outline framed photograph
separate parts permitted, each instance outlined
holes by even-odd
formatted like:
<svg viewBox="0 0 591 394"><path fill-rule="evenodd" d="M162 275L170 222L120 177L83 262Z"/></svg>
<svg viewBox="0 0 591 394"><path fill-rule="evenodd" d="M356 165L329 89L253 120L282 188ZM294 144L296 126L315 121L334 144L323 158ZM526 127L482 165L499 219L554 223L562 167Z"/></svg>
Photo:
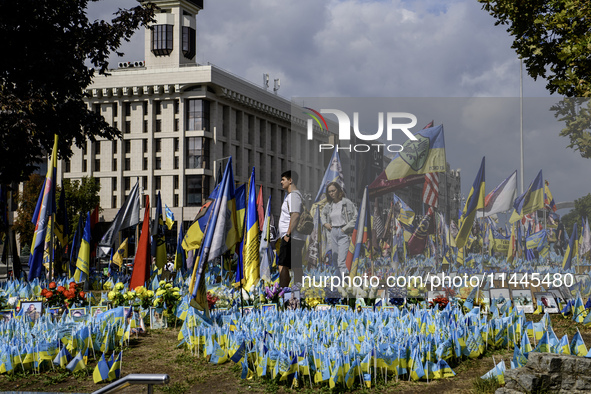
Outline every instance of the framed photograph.
<svg viewBox="0 0 591 394"><path fill-rule="evenodd" d="M492 305L494 299L494 301L497 307L501 307L502 306L508 301L511 299L511 295L509 289L507 288L495 288L490 290L490 294L491 304Z"/></svg>
<svg viewBox="0 0 591 394"><path fill-rule="evenodd" d="M393 287L389 289L388 294L389 298L401 299L405 299L407 296L407 288L405 287Z"/></svg>
<svg viewBox="0 0 591 394"><path fill-rule="evenodd" d="M42 301L21 301L21 307L23 310L23 315L28 317L35 322L41 316L43 309L43 305Z"/></svg>
<svg viewBox="0 0 591 394"><path fill-rule="evenodd" d="M73 308L69 309L69 314L75 322L76 321L80 321L85 319L87 315L87 311L85 307L80 307L78 308Z"/></svg>
<svg viewBox="0 0 591 394"><path fill-rule="evenodd" d="M381 311L388 312L392 312L397 308L394 306L382 306L381 309Z"/></svg>
<svg viewBox="0 0 591 394"><path fill-rule="evenodd" d="M524 311L524 313L533 313L535 309L534 306L532 293L530 289L513 289L512 292L513 304L517 309L519 311Z"/></svg>
<svg viewBox="0 0 591 394"><path fill-rule="evenodd" d="M277 304L273 303L271 304L263 304L262 307L262 312L263 314L269 312L273 311L277 311Z"/></svg>
<svg viewBox="0 0 591 394"><path fill-rule="evenodd" d="M363 306L361 307L363 311L373 311L373 306Z"/></svg>
<svg viewBox="0 0 591 394"><path fill-rule="evenodd" d="M295 310L299 308L300 306L300 298L301 298L299 289L294 291L286 291L283 296L284 307L287 309L291 310Z"/></svg>
<svg viewBox="0 0 591 394"><path fill-rule="evenodd" d="M488 313L490 306L491 298L490 294L490 290L480 290L479 292L478 301L481 308L482 313Z"/></svg>
<svg viewBox="0 0 591 394"><path fill-rule="evenodd" d="M571 288L568 287L564 285L560 287L560 290L563 296L564 301L567 302L575 297L573 295L571 289ZM575 287L574 285L573 288Z"/></svg>
<svg viewBox="0 0 591 394"><path fill-rule="evenodd" d="M108 310L108 307L106 306L91 306L90 311L92 318L94 318L101 314L102 313Z"/></svg>
<svg viewBox="0 0 591 394"><path fill-rule="evenodd" d="M163 316L162 312L163 312L162 308L158 308L152 307L150 309L150 325L151 329L160 329L167 328L167 320L165 316Z"/></svg>
<svg viewBox="0 0 591 394"><path fill-rule="evenodd" d="M536 309L538 301L542 303L544 310L549 313L559 313L559 308L557 303L552 292L548 291L549 292L538 292L534 293L536 301Z"/></svg>
<svg viewBox="0 0 591 394"><path fill-rule="evenodd" d="M254 306L244 306L243 309L243 315L246 316L251 313L254 309Z"/></svg>
<svg viewBox="0 0 591 394"><path fill-rule="evenodd" d="M55 307L50 307L52 308L47 308L47 311L46 311L51 317L53 319L57 318L59 314L59 309L61 308Z"/></svg>
<svg viewBox="0 0 591 394"><path fill-rule="evenodd" d="M7 322L13 319L15 315L15 313L14 309L9 309L5 310L0 310L0 322Z"/></svg>
<svg viewBox="0 0 591 394"><path fill-rule="evenodd" d="M560 290L559 288L551 288L553 289L549 289L548 291L554 298L558 305L559 304L565 304L566 302L564 296Z"/></svg>
<svg viewBox="0 0 591 394"><path fill-rule="evenodd" d="M315 307L316 311L327 311L331 309L331 305L327 304L320 304Z"/></svg>
<svg viewBox="0 0 591 394"><path fill-rule="evenodd" d="M350 310L350 309L349 305L335 305L335 309L338 311L345 311L345 312L349 310Z"/></svg>

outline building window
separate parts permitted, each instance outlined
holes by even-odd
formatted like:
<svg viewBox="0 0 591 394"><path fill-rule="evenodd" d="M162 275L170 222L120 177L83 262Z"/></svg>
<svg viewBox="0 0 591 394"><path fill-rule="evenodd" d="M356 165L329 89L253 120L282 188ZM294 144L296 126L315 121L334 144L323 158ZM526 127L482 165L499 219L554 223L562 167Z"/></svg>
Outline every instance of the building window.
<svg viewBox="0 0 591 394"><path fill-rule="evenodd" d="M186 186L186 193L187 199L186 206L198 206L202 205L202 201L203 197L202 193L203 191L202 184L203 186L203 176L199 175L195 176L187 176L185 184Z"/></svg>
<svg viewBox="0 0 591 394"><path fill-rule="evenodd" d="M208 148L208 140L202 137L187 137L186 140L186 168L190 169L199 168L208 168L209 155Z"/></svg>
<svg viewBox="0 0 591 394"><path fill-rule="evenodd" d="M157 100L155 100L154 103L154 108L156 116L161 114L161 101Z"/></svg>
<svg viewBox="0 0 591 394"><path fill-rule="evenodd" d="M125 121L124 126L124 133L130 133L131 131L131 121Z"/></svg>
<svg viewBox="0 0 591 394"><path fill-rule="evenodd" d="M179 158L180 157L176 156L174 158L174 169L179 169Z"/></svg>
<svg viewBox="0 0 591 394"><path fill-rule="evenodd" d="M87 161L85 158L82 163L82 172L86 172L87 170Z"/></svg>
<svg viewBox="0 0 591 394"><path fill-rule="evenodd" d="M180 142L179 138L174 138L174 151L177 152L179 151L179 140Z"/></svg>
<svg viewBox="0 0 591 394"><path fill-rule="evenodd" d="M148 103L149 102L146 101L142 102L143 114L145 116L149 115L148 114Z"/></svg>
<svg viewBox="0 0 591 394"><path fill-rule="evenodd" d="M117 189L117 178L112 178L112 191L116 191Z"/></svg>
<svg viewBox="0 0 591 394"><path fill-rule="evenodd" d="M178 100L174 100L174 112L175 114L179 114L180 101L177 99Z"/></svg>
<svg viewBox="0 0 591 394"><path fill-rule="evenodd" d="M116 208L117 206L117 196L113 195L112 198L111 204L111 208Z"/></svg>
<svg viewBox="0 0 591 394"><path fill-rule="evenodd" d="M130 165L130 158L126 158L125 161L125 170L128 171L129 171L131 166Z"/></svg>
<svg viewBox="0 0 591 394"><path fill-rule="evenodd" d="M161 139L156 139L154 140L155 144L155 152L161 152Z"/></svg>
<svg viewBox="0 0 591 394"><path fill-rule="evenodd" d="M130 177L124 177L124 187L125 191L131 190L130 189Z"/></svg>
<svg viewBox="0 0 591 394"><path fill-rule="evenodd" d="M149 140L146 139L142 140L143 149L143 153L147 153L148 151L148 141Z"/></svg>
<svg viewBox="0 0 591 394"><path fill-rule="evenodd" d="M161 188L161 177L159 176L155 176L154 178L155 190L160 190Z"/></svg>
<svg viewBox="0 0 591 394"><path fill-rule="evenodd" d="M117 141L113 141L112 144L112 150L113 154L117 154L118 152L118 143Z"/></svg>
<svg viewBox="0 0 591 394"><path fill-rule="evenodd" d="M94 146L95 150L95 155L100 155L101 151L101 143L100 141L96 141Z"/></svg>
<svg viewBox="0 0 591 394"><path fill-rule="evenodd" d="M94 171L99 172L100 172L100 159L95 159L94 164Z"/></svg>
<svg viewBox="0 0 591 394"><path fill-rule="evenodd" d="M145 120L143 122L143 133L147 133L148 131L148 122L149 121Z"/></svg>
<svg viewBox="0 0 591 394"><path fill-rule="evenodd" d="M176 174L173 178L173 186L175 190L179 188L179 176L177 175Z"/></svg>
<svg viewBox="0 0 591 394"><path fill-rule="evenodd" d="M179 120L180 119L176 118L174 120L174 131L179 131Z"/></svg>
<svg viewBox="0 0 591 394"><path fill-rule="evenodd" d="M148 158L144 157L143 160L143 165L142 167L144 171L148 169Z"/></svg>
<svg viewBox="0 0 591 394"><path fill-rule="evenodd" d="M131 140L125 140L124 145L124 152L125 154L129 154L131 151Z"/></svg>
<svg viewBox="0 0 591 394"><path fill-rule="evenodd" d="M148 180L147 176L143 176L142 179L142 188L145 190L149 189L148 188Z"/></svg>
<svg viewBox="0 0 591 394"><path fill-rule="evenodd" d="M259 146L262 148L266 148L266 123L265 121L261 119L260 121L259 130Z"/></svg>
<svg viewBox="0 0 591 394"><path fill-rule="evenodd" d="M125 102L124 105L124 116L131 116L131 103L129 102Z"/></svg>
<svg viewBox="0 0 591 394"><path fill-rule="evenodd" d="M184 56L188 59L193 59L195 55L196 51L196 30L189 27L182 27L182 51Z"/></svg>
<svg viewBox="0 0 591 394"><path fill-rule="evenodd" d="M66 160L65 163L65 172L69 172L68 173L71 171L71 167L70 167L71 165L70 160Z"/></svg>
<svg viewBox="0 0 591 394"><path fill-rule="evenodd" d="M162 128L161 121L162 120L158 119L155 122L155 130L153 131L157 132L161 132Z"/></svg>
<svg viewBox="0 0 591 394"><path fill-rule="evenodd" d="M173 25L156 25L152 26L151 51L157 56L163 56L170 55L173 49Z"/></svg>
<svg viewBox="0 0 591 394"><path fill-rule="evenodd" d="M186 130L192 131L195 130L209 130L209 115L210 105L208 101L200 99L188 99L186 105L187 103L187 121Z"/></svg>
<svg viewBox="0 0 591 394"><path fill-rule="evenodd" d="M156 170L160 170L161 168L161 159L160 157L156 157L155 160L155 168Z"/></svg>
<svg viewBox="0 0 591 394"><path fill-rule="evenodd" d="M176 207L180 206L179 205L179 196L178 194L174 194L173 206Z"/></svg>
<svg viewBox="0 0 591 394"><path fill-rule="evenodd" d="M117 117L118 115L118 107L117 103L113 103L112 106L113 117Z"/></svg>
<svg viewBox="0 0 591 394"><path fill-rule="evenodd" d="M100 114L101 109L101 105L99 104L93 104L93 109L94 113L99 114Z"/></svg>

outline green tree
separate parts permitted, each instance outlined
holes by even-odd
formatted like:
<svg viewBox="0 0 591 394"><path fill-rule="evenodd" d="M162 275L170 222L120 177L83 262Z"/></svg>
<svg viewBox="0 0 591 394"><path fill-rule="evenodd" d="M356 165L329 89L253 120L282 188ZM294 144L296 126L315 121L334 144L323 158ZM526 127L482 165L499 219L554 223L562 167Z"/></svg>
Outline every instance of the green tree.
<svg viewBox="0 0 591 394"><path fill-rule="evenodd" d="M483 6L496 20L496 25L507 25L507 30L514 38L512 47L523 60L529 75L535 79L541 77L547 81L546 87L550 92L573 98L591 98L591 1L584 0L478 0ZM565 100L553 108L556 116L567 124L559 135L568 137L570 141L569 146L586 158L591 158L591 118L589 111L591 102L578 100Z"/></svg>
<svg viewBox="0 0 591 394"><path fill-rule="evenodd" d="M569 235L572 230L574 222L576 222L580 228L582 222L582 218L587 218L591 219L591 193L576 200L575 201L575 208L568 213L562 217L562 221Z"/></svg>
<svg viewBox="0 0 591 394"><path fill-rule="evenodd" d="M88 212L92 212L100 202L100 182L93 177L83 177L81 181L76 180L64 179L63 184L65 191L67 213L70 226L70 236L72 236L76 228L80 216L82 215L84 221ZM59 190L57 194L59 195Z"/></svg>
<svg viewBox="0 0 591 394"><path fill-rule="evenodd" d="M13 227L15 232L19 235L19 239L22 246L27 245L31 245L32 240L35 229L35 224L32 223L32 218L42 186L45 178L37 174L31 174L28 181L23 183L23 191L16 196L17 205L17 218L15 219Z"/></svg>
<svg viewBox="0 0 591 394"><path fill-rule="evenodd" d="M9 184L27 179L37 165L52 148L55 133L59 136L59 158L71 157L73 143L80 148L89 139L93 142L97 136L113 139L120 136L120 131L112 127L98 114L87 108L83 100L85 96L84 89L89 86L95 73L104 74L108 71L108 56L117 50L123 41L128 41L136 29L149 23L153 18L155 5L145 2L130 9L120 9L110 22L99 20L92 22L88 20L86 12L89 0L20 0L16 1L0 1L0 35L3 41L3 54L0 58L0 170L0 184Z"/></svg>

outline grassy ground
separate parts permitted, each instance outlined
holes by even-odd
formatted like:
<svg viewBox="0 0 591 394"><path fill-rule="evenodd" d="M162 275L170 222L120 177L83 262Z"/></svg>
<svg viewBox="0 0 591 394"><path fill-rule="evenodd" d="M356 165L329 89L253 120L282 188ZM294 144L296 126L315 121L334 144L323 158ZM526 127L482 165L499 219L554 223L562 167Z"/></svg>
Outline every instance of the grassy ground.
<svg viewBox="0 0 591 394"><path fill-rule="evenodd" d="M170 384L156 388L156 392L175 394L188 393L285 393L331 392L327 386L320 387L310 386L309 381L298 389L291 389L265 379L256 378L249 380L240 380L240 368L231 362L221 365L211 365L202 357L193 356L189 351L176 347L179 328L149 331L147 335L131 339L129 348L123 350L122 374L139 373L167 373L170 377ZM357 393L481 393L494 392L494 387L477 379L493 368L493 355L496 363L503 359L509 368L513 353L512 349L489 349L479 358L464 361L458 365L451 365L457 375L452 378L428 382L409 382L388 378L387 382L379 378L377 387L370 389L353 389ZM37 374L18 372L12 375L0 375L0 391L49 391L79 393L90 393L104 386L104 384L93 384L92 373L97 361L92 361L86 371L73 374L66 370L58 369ZM552 315L553 328L558 338L568 333L569 341L579 328L587 346L591 345L591 328L586 328L580 324L575 324L559 315ZM135 393L148 392L145 386L133 386L121 391L125 393ZM530 315L528 319L538 321L542 316ZM343 390L335 388L332 392L339 392Z"/></svg>

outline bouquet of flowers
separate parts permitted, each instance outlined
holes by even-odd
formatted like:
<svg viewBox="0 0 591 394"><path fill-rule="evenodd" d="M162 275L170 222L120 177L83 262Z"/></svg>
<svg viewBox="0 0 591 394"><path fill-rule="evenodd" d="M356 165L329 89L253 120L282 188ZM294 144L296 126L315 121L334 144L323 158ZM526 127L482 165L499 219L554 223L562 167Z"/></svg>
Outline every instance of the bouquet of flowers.
<svg viewBox="0 0 591 394"><path fill-rule="evenodd" d="M218 300L218 297L214 296L209 292L208 291L207 296L208 307L211 311L215 305Z"/></svg>
<svg viewBox="0 0 591 394"><path fill-rule="evenodd" d="M122 290L124 290L125 285L124 287L123 283L119 282L113 287L113 290L109 291L108 296L109 302L110 300L114 308L122 305L125 303L126 299Z"/></svg>
<svg viewBox="0 0 591 394"><path fill-rule="evenodd" d="M438 306L439 310L443 310L447 305L449 303L449 299L445 297L436 297L438 298L434 298L429 304L430 308L432 308L436 305Z"/></svg>
<svg viewBox="0 0 591 394"><path fill-rule="evenodd" d="M268 303L277 303L287 290L290 290L290 288L284 288L280 290L279 285L279 283L275 283L275 285L271 287L265 287L264 294L265 297Z"/></svg>
<svg viewBox="0 0 591 394"><path fill-rule="evenodd" d="M69 307L77 303L83 303L86 296L85 292L78 289L79 285L75 282L70 282L67 289L63 286L57 286L56 282L51 281L47 288L41 290L41 294L45 299L47 306L52 307L60 307L64 306Z"/></svg>
<svg viewBox="0 0 591 394"><path fill-rule="evenodd" d="M156 297L153 302L153 307L165 307L165 311L162 313L166 316L174 316L177 304L180 298L180 289L177 287L173 287L172 283L168 283L164 280L159 281L159 287L155 294Z"/></svg>
<svg viewBox="0 0 591 394"><path fill-rule="evenodd" d="M154 291L150 290L148 290L143 286L139 286L135 288L134 293L135 291L135 296L139 301L141 308L145 309L149 308L152 304L153 303Z"/></svg>

